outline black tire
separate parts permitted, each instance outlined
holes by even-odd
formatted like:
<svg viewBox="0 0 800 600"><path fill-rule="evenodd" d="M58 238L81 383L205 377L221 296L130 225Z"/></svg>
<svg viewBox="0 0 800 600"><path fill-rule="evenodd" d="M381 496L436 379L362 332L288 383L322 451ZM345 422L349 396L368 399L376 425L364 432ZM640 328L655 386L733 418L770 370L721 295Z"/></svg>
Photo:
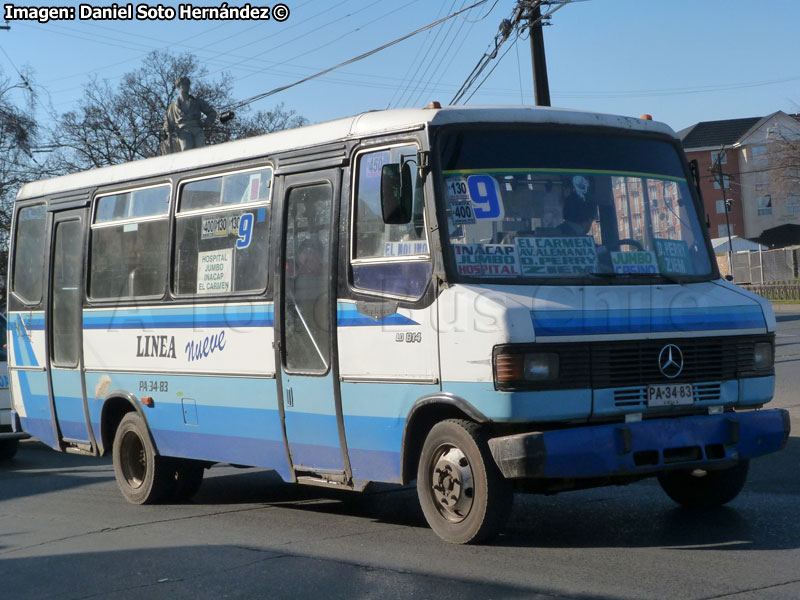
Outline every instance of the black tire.
<svg viewBox="0 0 800 600"><path fill-rule="evenodd" d="M6 440L0 440L0 461L11 460L16 454L18 450L19 444L19 439L10 439Z"/></svg>
<svg viewBox="0 0 800 600"><path fill-rule="evenodd" d="M461 544L475 543L489 539L498 533L507 520L512 505L513 497L510 487L503 477L490 454L486 441L478 424L463 420L448 420L436 424L430 431L423 445L417 471L417 493L422 510L430 527L445 541Z"/></svg>
<svg viewBox="0 0 800 600"><path fill-rule="evenodd" d="M720 470L679 470L662 473L658 478L661 487L672 500L684 506L694 508L711 508L721 506L735 499L743 488L747 478L749 467L749 461L744 460L732 467Z"/></svg>
<svg viewBox="0 0 800 600"><path fill-rule="evenodd" d="M171 499L175 486L174 469L170 469L170 459L157 456L144 420L136 412L129 412L122 420L116 432L113 445L113 464L118 487L127 501L133 504L153 504Z"/></svg>
<svg viewBox="0 0 800 600"><path fill-rule="evenodd" d="M171 476L174 481L174 487L172 491L172 499L177 502L184 502L190 500L198 491L202 483L205 467L203 463L197 461L185 459L170 459L172 472Z"/></svg>

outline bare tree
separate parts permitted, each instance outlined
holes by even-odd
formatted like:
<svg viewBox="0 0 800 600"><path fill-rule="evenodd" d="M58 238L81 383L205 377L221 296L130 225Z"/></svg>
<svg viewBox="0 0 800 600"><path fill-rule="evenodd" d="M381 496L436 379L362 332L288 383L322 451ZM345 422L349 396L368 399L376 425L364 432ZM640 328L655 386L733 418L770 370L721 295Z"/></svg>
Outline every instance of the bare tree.
<svg viewBox="0 0 800 600"><path fill-rule="evenodd" d="M34 114L34 108L36 97L30 73L21 73L17 82L0 73L0 300L5 306L6 284L6 269L8 261L8 248L14 199L18 190L23 184L44 177L49 171L48 165L35 159L34 154L39 132Z"/></svg>
<svg viewBox="0 0 800 600"><path fill-rule="evenodd" d="M800 192L800 114L792 115L797 122L795 127L777 127L770 131L771 140L768 145L769 163L775 174L774 179L781 187L796 192Z"/></svg>
<svg viewBox="0 0 800 600"><path fill-rule="evenodd" d="M191 52L178 55L161 51L153 51L145 59L140 68L124 75L116 87L107 81L94 78L85 85L85 92L78 108L62 115L52 134L53 145L57 147L56 156L59 169L64 173L156 156L162 136L162 126L167 107L177 95L175 80L181 76L190 77L192 84L192 94L205 100L215 108L220 109L235 102L232 96L233 80L226 72L214 80ZM307 120L278 105L271 111L249 114L247 110L239 111L236 118L225 124L216 124L206 137L209 145L306 124Z"/></svg>

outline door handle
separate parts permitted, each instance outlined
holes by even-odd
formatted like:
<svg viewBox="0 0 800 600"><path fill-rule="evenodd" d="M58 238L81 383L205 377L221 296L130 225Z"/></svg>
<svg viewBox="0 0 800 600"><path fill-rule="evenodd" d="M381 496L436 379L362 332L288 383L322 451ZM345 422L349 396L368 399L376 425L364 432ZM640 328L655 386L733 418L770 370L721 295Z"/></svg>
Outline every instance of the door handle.
<svg viewBox="0 0 800 600"><path fill-rule="evenodd" d="M293 395L293 391L291 388L287 388L286 391L286 404L289 408L294 406Z"/></svg>

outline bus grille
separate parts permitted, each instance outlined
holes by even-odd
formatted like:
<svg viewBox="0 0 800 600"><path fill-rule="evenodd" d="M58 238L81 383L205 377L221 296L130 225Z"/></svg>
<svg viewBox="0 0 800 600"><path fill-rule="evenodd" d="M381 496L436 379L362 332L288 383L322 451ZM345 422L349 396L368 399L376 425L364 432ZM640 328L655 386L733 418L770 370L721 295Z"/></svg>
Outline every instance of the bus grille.
<svg viewBox="0 0 800 600"><path fill-rule="evenodd" d="M756 340L749 336L745 338L738 337L724 338L705 338L685 340L644 340L592 344L592 386L596 389L648 385L646 384L715 381L731 380L742 376L753 370L753 347ZM684 368L678 377L670 379L661 374L658 364L659 354L667 343L677 345L683 354Z"/></svg>
<svg viewBox="0 0 800 600"><path fill-rule="evenodd" d="M774 375L774 369L754 370L754 345L759 342L774 342L774 334L741 336L644 340L604 341L577 343L510 344L495 347L494 356L505 353L556 352L559 356L559 376L557 380L542 382L495 383L496 389L510 390L579 389L614 389L615 403L619 406L634 406L641 402L646 386L655 384L721 382L743 378ZM668 344L677 345L683 356L683 369L677 377L670 379L661 373L658 362L661 351ZM714 399L703 392L696 392L695 401Z"/></svg>

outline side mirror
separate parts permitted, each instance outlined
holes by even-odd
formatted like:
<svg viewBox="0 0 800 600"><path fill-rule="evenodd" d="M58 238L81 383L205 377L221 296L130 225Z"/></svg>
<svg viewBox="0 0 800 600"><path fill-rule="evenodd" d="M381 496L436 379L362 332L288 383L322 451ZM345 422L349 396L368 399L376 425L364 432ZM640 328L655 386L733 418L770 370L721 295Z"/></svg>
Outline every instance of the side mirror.
<svg viewBox="0 0 800 600"><path fill-rule="evenodd" d="M409 162L402 164L386 164L382 166L381 177L381 207L384 224L397 225L403 225L411 222L413 197L411 169Z"/></svg>
<svg viewBox="0 0 800 600"><path fill-rule="evenodd" d="M729 274L727 274L726 276L725 274L725 279L730 282L732 282L734 279L733 275Z"/></svg>

